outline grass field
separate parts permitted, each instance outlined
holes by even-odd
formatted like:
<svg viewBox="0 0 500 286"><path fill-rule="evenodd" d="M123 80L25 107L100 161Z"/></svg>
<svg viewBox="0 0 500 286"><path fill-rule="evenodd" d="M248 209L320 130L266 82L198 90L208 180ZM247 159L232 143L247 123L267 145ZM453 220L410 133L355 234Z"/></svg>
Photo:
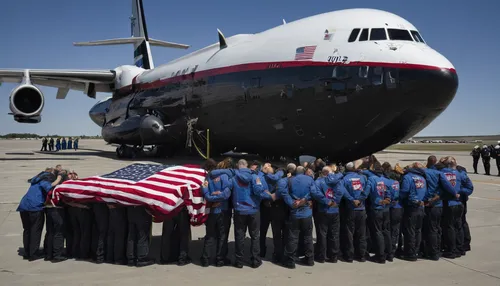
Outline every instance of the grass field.
<svg viewBox="0 0 500 286"><path fill-rule="evenodd" d="M387 150L400 150L429 151L471 151L475 145L481 146L485 144L489 146L490 144L496 145L497 143L495 140L490 142L483 142L482 144L474 143L455 144L451 143L419 143L399 144L393 145L387 148Z"/></svg>

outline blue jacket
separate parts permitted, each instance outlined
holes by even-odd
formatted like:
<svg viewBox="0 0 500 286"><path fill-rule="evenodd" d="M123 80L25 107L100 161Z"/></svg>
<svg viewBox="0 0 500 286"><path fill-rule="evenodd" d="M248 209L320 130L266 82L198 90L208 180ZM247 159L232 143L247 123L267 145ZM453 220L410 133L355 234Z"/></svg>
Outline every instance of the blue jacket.
<svg viewBox="0 0 500 286"><path fill-rule="evenodd" d="M462 176L462 187L460 192L461 198L460 196L461 201L465 202L468 201L468 197L473 193L473 189L474 189L472 182L468 176L466 170L459 170L457 169Z"/></svg>
<svg viewBox="0 0 500 286"><path fill-rule="evenodd" d="M337 204L331 207L323 201L318 201L318 211L323 213L334 214L339 213L339 206L341 199L345 196L351 203L354 199L346 190L342 179L343 175L341 174L330 174L326 177L322 178L318 178L315 183L317 190L329 201L333 201Z"/></svg>
<svg viewBox="0 0 500 286"><path fill-rule="evenodd" d="M434 203L430 206L437 207L443 207L442 201L442 197L444 190L448 190L448 192L452 188L450 184L443 173L438 170L433 166L429 168L425 169L427 184L427 192L424 198L424 202L428 201L437 195L440 197L439 200L434 201Z"/></svg>
<svg viewBox="0 0 500 286"><path fill-rule="evenodd" d="M301 207L297 208L293 208L293 204L296 200L305 199L310 202L312 197L313 198L320 202L327 204L331 201L326 199L317 189L313 178L306 175L301 174L290 178L284 178L279 181L277 187L277 191L284 201L290 208L290 216L298 219L312 217L312 208L307 204Z"/></svg>
<svg viewBox="0 0 500 286"><path fill-rule="evenodd" d="M262 181L260 178L260 183L257 182L258 175L254 174L250 169L246 168L240 169L220 169L212 171L210 175L216 177L222 174L226 174L231 178L233 205L235 211L242 215L251 215L257 213L260 208L261 199L267 199L271 200L272 198L269 194L265 192L264 186Z"/></svg>
<svg viewBox="0 0 500 286"><path fill-rule="evenodd" d="M389 210L389 205L384 205L380 203L386 198L390 198L390 194L387 187L385 182L385 178L376 174L368 178L367 186L366 191L370 200L371 208L375 210Z"/></svg>
<svg viewBox="0 0 500 286"><path fill-rule="evenodd" d="M276 191L276 186L278 181L283 177L284 173L282 170L278 171L274 174L263 174L264 179L268 186L270 194L271 193L275 193Z"/></svg>
<svg viewBox="0 0 500 286"><path fill-rule="evenodd" d="M204 187L203 191L205 199L209 202L221 202L221 205L218 207L212 207L210 210L211 213L217 214L222 212L228 210L228 200L231 194L232 182L226 174L223 174L215 178L208 178L208 187ZM219 190L222 194L214 195L211 194Z"/></svg>
<svg viewBox="0 0 500 286"><path fill-rule="evenodd" d="M424 199L427 192L427 184L425 176L425 170L416 168L410 168L407 172L403 177L403 179L400 193L400 197L402 197L405 202L404 205L410 207L415 207L424 208L420 204Z"/></svg>
<svg viewBox="0 0 500 286"><path fill-rule="evenodd" d="M365 210L365 201L368 196L368 192L366 190L366 177L356 172L347 171L344 176L343 181L344 186L346 190L349 194L354 200L359 200L361 203L358 208L351 204L348 205L355 210Z"/></svg>
<svg viewBox="0 0 500 286"><path fill-rule="evenodd" d="M448 202L448 206L454 206L462 204L460 200L456 198L456 194L460 194L462 187L463 175L458 172L457 170L449 168L444 168L440 170L444 175L447 180L451 185L451 188L444 188L444 192L442 194L441 198Z"/></svg>
<svg viewBox="0 0 500 286"><path fill-rule="evenodd" d="M52 183L55 179L55 176L53 174L46 172L42 172L30 180L31 185L26 194L22 198L18 207L16 211L23 212L25 211L30 212L42 211L46 198L47 194L52 187Z"/></svg>
<svg viewBox="0 0 500 286"><path fill-rule="evenodd" d="M388 193L389 191L391 201L390 208L402 208L402 206L400 200L400 185L398 181L390 179L385 177L381 177L384 181L387 188Z"/></svg>

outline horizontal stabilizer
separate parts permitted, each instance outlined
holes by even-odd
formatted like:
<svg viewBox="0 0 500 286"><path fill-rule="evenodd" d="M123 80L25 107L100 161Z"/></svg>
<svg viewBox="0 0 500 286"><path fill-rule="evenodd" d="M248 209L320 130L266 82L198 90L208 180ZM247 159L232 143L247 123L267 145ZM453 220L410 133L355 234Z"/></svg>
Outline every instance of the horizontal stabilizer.
<svg viewBox="0 0 500 286"><path fill-rule="evenodd" d="M130 37L128 38L122 38L102 40L93 41L85 42L74 42L73 45L76 46L100 46L111 45L134 44L139 44L146 39L142 37ZM189 48L189 45L175 43L151 39L149 39L149 43L154 46L158 46L172 48L186 49Z"/></svg>

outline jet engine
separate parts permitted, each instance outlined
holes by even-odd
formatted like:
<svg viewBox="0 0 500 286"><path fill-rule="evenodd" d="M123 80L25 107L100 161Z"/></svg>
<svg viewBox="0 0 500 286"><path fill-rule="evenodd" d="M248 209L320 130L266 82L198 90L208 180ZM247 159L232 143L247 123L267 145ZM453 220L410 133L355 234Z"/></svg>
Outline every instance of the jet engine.
<svg viewBox="0 0 500 286"><path fill-rule="evenodd" d="M16 88L11 92L10 99L10 109L15 121L22 123L39 123L41 120L41 113L43 109L44 105L44 97L42 92L36 86L29 84L22 84Z"/></svg>

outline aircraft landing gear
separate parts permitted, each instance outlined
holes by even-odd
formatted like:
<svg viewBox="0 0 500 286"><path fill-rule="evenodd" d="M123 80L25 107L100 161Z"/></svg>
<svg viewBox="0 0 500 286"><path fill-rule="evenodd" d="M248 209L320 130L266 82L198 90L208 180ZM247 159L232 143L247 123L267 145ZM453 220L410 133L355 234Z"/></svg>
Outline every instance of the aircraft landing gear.
<svg viewBox="0 0 500 286"><path fill-rule="evenodd" d="M118 158L128 158L132 159L136 157L137 155L141 150L135 147L130 147L126 145L119 145L121 146L117 147L116 152Z"/></svg>

